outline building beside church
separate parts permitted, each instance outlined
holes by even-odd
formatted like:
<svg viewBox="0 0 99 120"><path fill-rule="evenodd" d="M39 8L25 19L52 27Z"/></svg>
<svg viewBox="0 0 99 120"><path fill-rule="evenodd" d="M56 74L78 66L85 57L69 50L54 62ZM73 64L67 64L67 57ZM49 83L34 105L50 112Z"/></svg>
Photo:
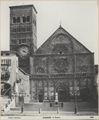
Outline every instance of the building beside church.
<svg viewBox="0 0 99 120"><path fill-rule="evenodd" d="M26 73L20 68L19 69L18 62L18 57L17 57L15 52L5 51L1 51L1 62L0 60L1 64L1 95L2 103L1 110L8 111L6 110L10 109L10 105L12 108L12 106L14 107L20 105L21 103L20 104L22 94L24 94L24 103L29 103L30 101L30 89L29 85L30 87L29 80L29 75Z"/></svg>
<svg viewBox="0 0 99 120"><path fill-rule="evenodd" d="M30 75L29 84L30 82L30 102L46 102L55 101L56 94L56 92L58 96L58 100L61 102L65 102L74 100L76 95L78 101L94 101L94 98L97 102L97 94L95 95L96 88L95 79L96 74L98 74L95 70L94 57L94 53L89 50L77 40L61 26L47 39L43 45L42 45L37 49L36 22L36 16L37 12L34 6L32 5L24 5L20 6L11 6L10 9L10 51L15 51L17 54L19 61L19 66L22 70ZM95 96L93 99L94 94Z"/></svg>
<svg viewBox="0 0 99 120"><path fill-rule="evenodd" d="M1 96L6 96L11 97L11 93L14 85L16 81L18 69L18 58L13 51L12 53L9 51L1 51Z"/></svg>

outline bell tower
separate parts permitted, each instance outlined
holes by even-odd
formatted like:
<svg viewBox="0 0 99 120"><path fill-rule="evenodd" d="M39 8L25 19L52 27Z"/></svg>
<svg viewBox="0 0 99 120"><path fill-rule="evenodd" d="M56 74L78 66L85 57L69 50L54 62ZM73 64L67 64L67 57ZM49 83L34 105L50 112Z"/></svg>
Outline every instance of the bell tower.
<svg viewBox="0 0 99 120"><path fill-rule="evenodd" d="M32 56L35 51L37 47L37 34L36 30L37 32L36 21L36 16L37 12L34 6L35 5L22 5L18 6L11 6L10 9L10 51L15 51L17 53L19 60L19 67L25 72L29 74L33 72L31 72L31 67L33 63L32 58Z"/></svg>

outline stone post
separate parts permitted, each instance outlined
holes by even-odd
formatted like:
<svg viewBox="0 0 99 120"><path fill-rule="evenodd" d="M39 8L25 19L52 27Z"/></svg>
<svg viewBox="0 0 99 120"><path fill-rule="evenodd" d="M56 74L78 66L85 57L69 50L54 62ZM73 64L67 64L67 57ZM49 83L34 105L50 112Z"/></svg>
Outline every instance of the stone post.
<svg viewBox="0 0 99 120"><path fill-rule="evenodd" d="M58 93L56 91L55 96L55 102L58 102Z"/></svg>

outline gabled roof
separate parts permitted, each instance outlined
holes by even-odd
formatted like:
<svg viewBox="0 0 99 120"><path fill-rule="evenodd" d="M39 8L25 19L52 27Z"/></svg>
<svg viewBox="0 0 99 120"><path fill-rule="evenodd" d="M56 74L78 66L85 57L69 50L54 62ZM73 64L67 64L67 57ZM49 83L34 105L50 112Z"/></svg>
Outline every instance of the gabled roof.
<svg viewBox="0 0 99 120"><path fill-rule="evenodd" d="M73 48L75 53L78 52L82 53L80 52L82 51L76 50L78 46L79 50L80 48L84 51L81 52L87 53L91 53L91 51L89 50L75 38L68 32L60 25L58 29L44 42L36 51L35 54L47 54L47 52L44 52L47 51L47 48L48 50L51 43L52 40L53 42L53 39L57 36L62 34L65 35L70 38L73 44ZM50 49L48 52L50 53ZM41 51L42 51L42 52L41 53ZM45 49L45 50L44 50L44 49Z"/></svg>

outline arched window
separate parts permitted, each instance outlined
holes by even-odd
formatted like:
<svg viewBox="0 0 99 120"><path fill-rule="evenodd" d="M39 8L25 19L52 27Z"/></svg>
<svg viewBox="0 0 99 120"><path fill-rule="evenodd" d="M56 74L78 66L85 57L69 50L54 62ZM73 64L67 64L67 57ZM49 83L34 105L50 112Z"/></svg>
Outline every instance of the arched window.
<svg viewBox="0 0 99 120"><path fill-rule="evenodd" d="M30 22L30 16L27 16L27 22Z"/></svg>
<svg viewBox="0 0 99 120"><path fill-rule="evenodd" d="M13 17L13 23L16 23L17 21L16 17Z"/></svg>
<svg viewBox="0 0 99 120"><path fill-rule="evenodd" d="M20 17L13 17L13 23L20 23Z"/></svg>
<svg viewBox="0 0 99 120"><path fill-rule="evenodd" d="M17 23L20 23L20 17L17 17Z"/></svg>
<svg viewBox="0 0 99 120"><path fill-rule="evenodd" d="M30 16L23 16L23 23L30 22Z"/></svg>
<svg viewBox="0 0 99 120"><path fill-rule="evenodd" d="M23 23L27 22L26 21L26 17L24 15L23 17Z"/></svg>

